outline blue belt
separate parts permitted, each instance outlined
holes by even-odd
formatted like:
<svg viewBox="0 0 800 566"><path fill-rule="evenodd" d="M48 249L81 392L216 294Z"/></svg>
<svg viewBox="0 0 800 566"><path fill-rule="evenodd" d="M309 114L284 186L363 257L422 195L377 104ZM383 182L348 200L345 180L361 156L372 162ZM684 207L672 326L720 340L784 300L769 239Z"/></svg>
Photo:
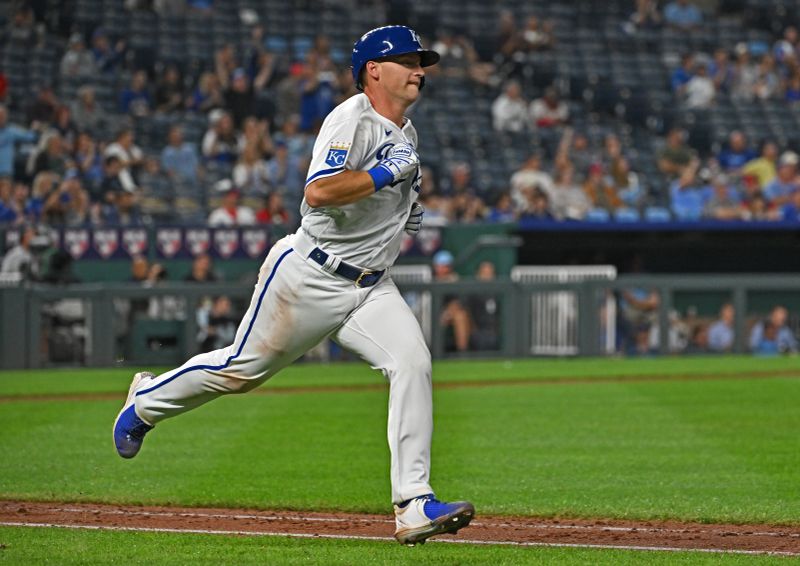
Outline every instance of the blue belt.
<svg viewBox="0 0 800 566"><path fill-rule="evenodd" d="M363 288L376 285L386 270L375 271L367 270L362 270L343 261L341 261L335 271L335 273L354 282L356 286ZM329 254L317 247L307 256L323 267L329 258Z"/></svg>

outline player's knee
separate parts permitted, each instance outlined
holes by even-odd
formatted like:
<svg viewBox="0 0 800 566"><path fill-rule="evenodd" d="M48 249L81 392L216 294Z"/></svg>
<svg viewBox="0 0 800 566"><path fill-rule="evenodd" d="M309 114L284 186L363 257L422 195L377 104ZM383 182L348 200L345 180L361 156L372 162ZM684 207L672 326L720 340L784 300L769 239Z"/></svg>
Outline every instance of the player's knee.
<svg viewBox="0 0 800 566"><path fill-rule="evenodd" d="M404 375L429 379L432 373L431 356L429 351L427 349L420 351L415 351L399 359L397 363L397 372Z"/></svg>

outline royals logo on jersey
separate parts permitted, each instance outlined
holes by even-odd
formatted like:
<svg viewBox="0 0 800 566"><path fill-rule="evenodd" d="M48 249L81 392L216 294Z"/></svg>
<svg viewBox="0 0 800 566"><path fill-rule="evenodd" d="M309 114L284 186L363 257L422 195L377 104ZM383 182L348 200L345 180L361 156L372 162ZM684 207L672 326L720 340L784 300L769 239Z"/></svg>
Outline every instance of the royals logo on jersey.
<svg viewBox="0 0 800 566"><path fill-rule="evenodd" d="M205 253L209 250L210 244L210 234L208 229L188 229L185 235L186 244L191 254L195 256Z"/></svg>
<svg viewBox="0 0 800 566"><path fill-rule="evenodd" d="M123 247L127 253L131 256L142 254L145 252L147 245L147 232L143 229L125 229L122 236Z"/></svg>
<svg viewBox="0 0 800 566"><path fill-rule="evenodd" d="M171 258L176 255L181 248L182 244L181 239L181 230L176 228L162 228L157 231L156 238L156 244L158 249L164 257Z"/></svg>
<svg viewBox="0 0 800 566"><path fill-rule="evenodd" d="M85 229L69 229L64 232L64 247L73 259L79 259L85 254L89 247L89 232Z"/></svg>
<svg viewBox="0 0 800 566"><path fill-rule="evenodd" d="M115 253L119 247L119 234L117 230L111 229L102 229L100 230L95 230L93 237L94 248L103 259L107 259Z"/></svg>
<svg viewBox="0 0 800 566"><path fill-rule="evenodd" d="M263 229L247 229L242 231L242 245L249 257L254 258L260 257L266 249L268 240L266 231Z"/></svg>
<svg viewBox="0 0 800 566"><path fill-rule="evenodd" d="M350 146L349 143L334 142L329 148L325 161L325 163L331 167L339 168L344 166Z"/></svg>
<svg viewBox="0 0 800 566"><path fill-rule="evenodd" d="M239 242L238 231L234 229L217 229L214 234L214 246L220 256L226 259L231 257L235 253L239 246Z"/></svg>

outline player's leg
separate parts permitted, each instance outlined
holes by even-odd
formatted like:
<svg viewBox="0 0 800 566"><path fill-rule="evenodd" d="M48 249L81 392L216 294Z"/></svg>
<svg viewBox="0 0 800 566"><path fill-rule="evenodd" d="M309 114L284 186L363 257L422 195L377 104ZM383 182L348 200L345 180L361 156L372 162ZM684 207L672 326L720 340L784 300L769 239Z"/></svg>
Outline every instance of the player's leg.
<svg viewBox="0 0 800 566"><path fill-rule="evenodd" d="M276 244L262 266L250 305L240 324L233 344L228 347L195 356L180 367L160 375L138 374L131 388L128 399L115 424L115 442L120 455L132 458L138 451L143 435L158 422L197 407L224 394L245 392L255 388L298 357L337 327L358 301L345 292L354 287L349 283L322 272L292 250L287 241L283 240ZM129 439L128 429L133 429L133 437Z"/></svg>
<svg viewBox="0 0 800 566"><path fill-rule="evenodd" d="M433 428L432 409L431 364L430 354L417 320L392 281L388 279L379 284L345 322L333 337L342 346L362 357L370 366L383 372L390 384L390 395L387 432L391 455L391 484L397 522L396 536L400 542L413 544L444 532L454 532L468 524L474 514L474 507L469 502L443 503L435 499L429 482L431 437Z"/></svg>

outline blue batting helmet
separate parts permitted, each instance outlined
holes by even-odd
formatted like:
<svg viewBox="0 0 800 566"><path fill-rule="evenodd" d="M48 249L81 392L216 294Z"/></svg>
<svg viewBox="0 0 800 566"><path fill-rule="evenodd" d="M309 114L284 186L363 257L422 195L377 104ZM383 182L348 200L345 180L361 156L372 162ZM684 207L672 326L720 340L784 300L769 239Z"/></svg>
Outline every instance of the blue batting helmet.
<svg viewBox="0 0 800 566"><path fill-rule="evenodd" d="M409 27L398 25L392 25L376 28L366 33L355 43L352 53L352 71L354 82L359 90L363 90L363 86L360 81L360 74L365 64L369 61L391 56L417 52L421 58L421 66L424 67L436 64L441 59L437 52L424 49L416 32Z"/></svg>

